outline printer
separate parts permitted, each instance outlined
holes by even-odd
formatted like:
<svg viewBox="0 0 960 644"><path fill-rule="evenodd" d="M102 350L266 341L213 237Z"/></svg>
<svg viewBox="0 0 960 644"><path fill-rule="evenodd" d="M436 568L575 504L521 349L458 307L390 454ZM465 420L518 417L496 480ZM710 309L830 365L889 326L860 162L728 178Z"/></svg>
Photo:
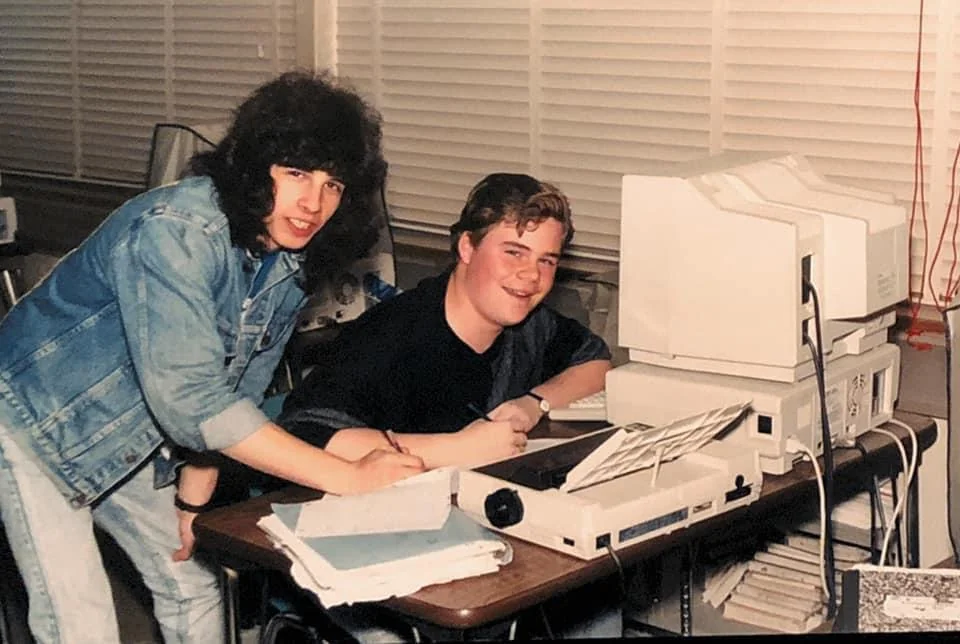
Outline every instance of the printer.
<svg viewBox="0 0 960 644"><path fill-rule="evenodd" d="M758 452L715 439L745 417L749 401L714 409L654 428L636 423L597 431L549 447L460 472L457 502L461 509L481 524L509 535L587 560L607 554L612 549L618 549L670 532L756 500L761 492L762 476Z"/></svg>

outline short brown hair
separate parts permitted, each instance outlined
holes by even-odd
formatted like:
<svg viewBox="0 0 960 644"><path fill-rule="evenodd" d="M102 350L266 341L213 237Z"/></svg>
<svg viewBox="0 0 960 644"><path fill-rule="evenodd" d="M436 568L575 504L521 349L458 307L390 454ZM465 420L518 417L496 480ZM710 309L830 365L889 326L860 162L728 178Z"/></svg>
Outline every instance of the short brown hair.
<svg viewBox="0 0 960 644"><path fill-rule="evenodd" d="M458 221L450 226L451 250L455 259L459 258L457 246L461 233L468 233L472 245L476 247L480 243L491 227L505 220L515 222L518 231L523 231L532 223L537 224L549 218L559 221L563 226L565 233L562 248L566 247L572 239L574 232L571 209L567 198L557 187L524 174L496 173L487 176L471 189Z"/></svg>

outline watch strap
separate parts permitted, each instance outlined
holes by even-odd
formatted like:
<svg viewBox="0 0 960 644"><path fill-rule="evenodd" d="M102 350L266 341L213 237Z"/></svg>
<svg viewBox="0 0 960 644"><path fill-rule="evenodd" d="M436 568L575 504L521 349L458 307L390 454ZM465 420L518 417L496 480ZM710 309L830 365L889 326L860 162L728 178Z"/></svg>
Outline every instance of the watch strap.
<svg viewBox="0 0 960 644"><path fill-rule="evenodd" d="M538 403L540 410L545 413L549 412L550 406L548 401L543 397L536 393L531 390L529 390L524 394L535 399Z"/></svg>
<svg viewBox="0 0 960 644"><path fill-rule="evenodd" d="M211 508L209 503L202 505L196 505L188 503L181 498L177 493L174 498L174 504L177 509L187 512L196 513L201 513Z"/></svg>

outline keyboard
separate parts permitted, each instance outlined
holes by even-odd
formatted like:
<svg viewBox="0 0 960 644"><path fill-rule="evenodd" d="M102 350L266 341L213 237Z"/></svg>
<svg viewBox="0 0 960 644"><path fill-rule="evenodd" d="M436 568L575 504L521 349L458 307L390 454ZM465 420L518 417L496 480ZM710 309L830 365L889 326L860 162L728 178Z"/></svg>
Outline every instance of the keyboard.
<svg viewBox="0 0 960 644"><path fill-rule="evenodd" d="M556 420L581 421L607 421L606 406L606 395L604 390L596 393L574 401L567 406L551 409L548 415L550 419Z"/></svg>

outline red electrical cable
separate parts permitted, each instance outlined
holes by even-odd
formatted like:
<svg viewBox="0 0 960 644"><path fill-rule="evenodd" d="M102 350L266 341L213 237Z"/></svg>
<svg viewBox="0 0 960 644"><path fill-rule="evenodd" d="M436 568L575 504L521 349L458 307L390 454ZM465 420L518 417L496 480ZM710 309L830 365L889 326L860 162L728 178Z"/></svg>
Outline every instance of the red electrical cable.
<svg viewBox="0 0 960 644"><path fill-rule="evenodd" d="M909 225L908 248L908 271L911 270L912 262L913 233L919 196L919 202L924 235L924 248L922 258L922 266L919 293L910 293L911 305L911 323L908 332L908 339L920 333L918 326L919 311L926 285L927 278L926 274L927 262L928 238L926 208L924 188L922 118L920 108L920 96L924 0L919 0L918 35L915 72L914 101L916 136L914 168L914 181L911 210ZM913 301L915 295L917 300Z"/></svg>

